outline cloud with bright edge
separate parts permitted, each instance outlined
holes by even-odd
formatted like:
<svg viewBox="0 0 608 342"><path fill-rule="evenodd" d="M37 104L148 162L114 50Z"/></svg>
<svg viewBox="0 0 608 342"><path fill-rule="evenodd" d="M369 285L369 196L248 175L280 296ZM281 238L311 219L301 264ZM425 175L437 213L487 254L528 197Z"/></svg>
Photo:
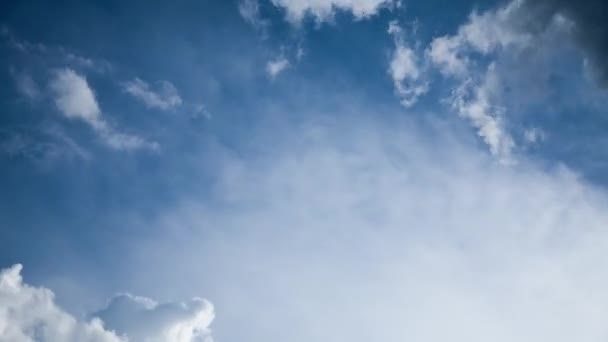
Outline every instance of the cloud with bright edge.
<svg viewBox="0 0 608 342"><path fill-rule="evenodd" d="M158 303L148 298L135 296L128 294L120 294L113 297L106 308L93 315L99 317L107 326L124 333L133 341L164 342L211 342L209 326L214 318L214 309L210 302L200 298L194 298L187 302L181 303Z"/></svg>
<svg viewBox="0 0 608 342"><path fill-rule="evenodd" d="M55 302L53 292L48 289L34 287L24 283L21 274L22 266L18 264L0 271L0 340L15 342L129 342L212 342L209 327L214 317L213 306L203 299L195 298L186 303L157 303L151 299L124 294L115 296L104 310L98 312L90 321L80 320L61 309Z"/></svg>
<svg viewBox="0 0 608 342"><path fill-rule="evenodd" d="M38 341L45 342L57 341L74 342L117 342L125 340L113 332L105 329L102 322L98 319L94 319L89 322L81 322L55 305L53 293L49 289L32 287L22 282L21 271L22 265L15 265L10 268L0 271L0 340L16 342Z"/></svg>
<svg viewBox="0 0 608 342"><path fill-rule="evenodd" d="M158 144L153 142L149 142L137 136L123 133L115 130L103 119L101 110L94 93L90 87L85 77L71 69L66 68L64 69L56 70L50 84L50 87L55 104L59 112L69 119L82 121L89 125L97 134L105 144L112 148L119 150L132 150L144 148L155 150L158 149Z"/></svg>
<svg viewBox="0 0 608 342"><path fill-rule="evenodd" d="M155 89L146 82L138 78L123 83L123 90L127 93L143 103L147 107L166 111L174 108L182 104L182 100L176 87L170 81L161 81L157 82Z"/></svg>
<svg viewBox="0 0 608 342"><path fill-rule="evenodd" d="M285 10L289 21L295 24L299 23L308 15L312 16L316 21L321 22L331 20L336 11L347 11L353 14L354 18L361 19L369 17L377 13L380 8L392 6L397 2L393 0L271 0L272 4Z"/></svg>

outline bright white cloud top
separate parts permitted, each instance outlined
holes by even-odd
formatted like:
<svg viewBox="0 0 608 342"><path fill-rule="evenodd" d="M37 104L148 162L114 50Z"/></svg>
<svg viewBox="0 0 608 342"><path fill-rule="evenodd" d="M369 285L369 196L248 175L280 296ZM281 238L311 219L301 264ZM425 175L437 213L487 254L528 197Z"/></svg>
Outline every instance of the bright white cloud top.
<svg viewBox="0 0 608 342"><path fill-rule="evenodd" d="M119 295L113 298L105 309L99 312L89 321L82 321L69 314L56 305L53 292L48 289L33 287L23 282L21 274L22 266L17 264L0 272L0 341L23 342L35 341L44 342L195 342L212 342L209 327L214 317L213 306L208 302L197 297L186 303L157 303L150 299L128 295Z"/></svg>
<svg viewBox="0 0 608 342"><path fill-rule="evenodd" d="M0 271L0 340L16 342L40 341L89 342L124 342L123 338L117 336L114 332L106 330L99 319L94 319L88 322L79 321L55 305L53 293L49 289L32 287L22 282L21 271L22 265L15 265L10 268Z"/></svg>
<svg viewBox="0 0 608 342"><path fill-rule="evenodd" d="M355 18L360 19L369 17L377 13L380 8L394 4L394 0L270 0L276 6L284 8L287 13L288 20L294 23L298 23L308 15L312 16L316 20L320 22L330 20L338 10L351 12Z"/></svg>

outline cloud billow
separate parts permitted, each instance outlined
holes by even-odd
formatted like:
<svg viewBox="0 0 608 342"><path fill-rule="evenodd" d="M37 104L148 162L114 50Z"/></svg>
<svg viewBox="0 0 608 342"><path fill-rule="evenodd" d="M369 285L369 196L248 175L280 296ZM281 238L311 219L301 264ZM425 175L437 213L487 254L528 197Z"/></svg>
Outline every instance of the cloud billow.
<svg viewBox="0 0 608 342"><path fill-rule="evenodd" d="M214 318L213 306L203 299L195 298L186 303L157 303L151 299L124 294L114 296L105 309L93 314L89 321L82 321L66 312L56 304L53 292L48 289L34 287L24 283L21 275L22 265L18 264L0 271L0 341L23 342L31 341L46 342L212 342L209 326Z"/></svg>

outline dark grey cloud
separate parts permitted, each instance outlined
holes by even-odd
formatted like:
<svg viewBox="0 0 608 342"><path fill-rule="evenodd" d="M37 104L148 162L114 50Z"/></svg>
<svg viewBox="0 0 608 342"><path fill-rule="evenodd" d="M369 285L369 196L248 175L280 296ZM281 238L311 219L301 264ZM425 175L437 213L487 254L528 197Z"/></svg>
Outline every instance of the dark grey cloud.
<svg viewBox="0 0 608 342"><path fill-rule="evenodd" d="M575 38L580 47L585 51L587 57L590 61L598 81L604 86L608 86L608 1L604 0L527 0L528 7L531 12L541 20L536 22L542 26L550 18L557 14L562 14L574 23L573 32Z"/></svg>

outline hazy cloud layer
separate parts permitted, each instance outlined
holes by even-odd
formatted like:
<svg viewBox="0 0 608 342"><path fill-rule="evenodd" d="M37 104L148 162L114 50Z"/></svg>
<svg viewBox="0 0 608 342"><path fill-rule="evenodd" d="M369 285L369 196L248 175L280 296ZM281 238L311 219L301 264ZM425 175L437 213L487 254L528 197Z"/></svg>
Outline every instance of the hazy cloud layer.
<svg viewBox="0 0 608 342"><path fill-rule="evenodd" d="M135 260L146 260L139 277L154 279L162 268L165 279L183 279L195 264L204 276L191 278L192 286L172 282L169 286L187 291L210 278L224 280L215 301L225 315L240 324L238 332L218 321L218 330L233 339L309 341L313 340L382 341L480 341L567 342L578 336L593 342L601 342L608 334L603 318L608 312L608 296L604 289L608 284L608 259L603 251L608 247L606 196L581 182L567 168L546 172L527 162L510 168L496 165L481 150L463 143L441 124L435 131L413 125L394 123L389 127L367 121L331 127L320 125L282 128L294 138L283 138L281 146L270 146L256 158L234 158L224 161L212 202L185 198L178 207L158 221L166 234L138 245ZM194 264L177 261L196 260Z"/></svg>

